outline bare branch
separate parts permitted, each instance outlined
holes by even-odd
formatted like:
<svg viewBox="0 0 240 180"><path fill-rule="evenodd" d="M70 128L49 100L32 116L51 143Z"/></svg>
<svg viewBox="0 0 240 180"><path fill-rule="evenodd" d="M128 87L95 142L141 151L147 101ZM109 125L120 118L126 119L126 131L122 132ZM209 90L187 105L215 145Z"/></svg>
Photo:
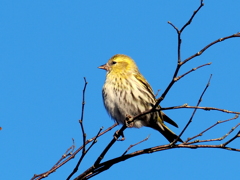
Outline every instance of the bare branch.
<svg viewBox="0 0 240 180"><path fill-rule="evenodd" d="M77 172L79 166L82 160L86 154L88 152L84 149L86 149L86 144L83 142L86 142L86 135L83 124L84 111L85 103L85 93L88 82L87 83L85 76L84 78L84 82L85 82L82 95L82 106L81 119L79 121L82 132L83 144L82 153L81 157L80 157L78 162L71 174L68 176L67 180L69 180L72 176L73 174Z"/></svg>
<svg viewBox="0 0 240 180"><path fill-rule="evenodd" d="M186 143L187 144L191 144L200 143L207 142L218 141L222 141L223 140L231 134L240 124L239 122L237 125L232 128L231 129L228 133L223 136L219 138L212 139L202 140L196 140Z"/></svg>
<svg viewBox="0 0 240 180"><path fill-rule="evenodd" d="M193 112L191 117L190 118L188 122L180 134L177 139L176 138L174 142L173 140L173 144L175 144L185 131L192 121L193 118L197 110L197 108L195 108ZM202 93L198 101L197 106L198 107L202 100L202 98L210 84L211 79L212 75L211 74L207 84Z"/></svg>
<svg viewBox="0 0 240 180"><path fill-rule="evenodd" d="M202 67L209 65L211 65L211 62L209 63L204 64L192 69L185 73L175 78L174 81L178 81L179 80L188 74Z"/></svg>
<svg viewBox="0 0 240 180"><path fill-rule="evenodd" d="M139 142L129 146L128 149L122 154L124 155L133 147L143 142L148 140L150 136L151 135L148 136L144 139Z"/></svg>
<svg viewBox="0 0 240 180"><path fill-rule="evenodd" d="M239 137L240 137L240 131L238 131L238 133L232 138L228 141L222 144L223 147L227 147L225 146L227 145L234 140ZM240 125L239 123L236 127ZM232 130L234 130L233 128Z"/></svg>
<svg viewBox="0 0 240 180"><path fill-rule="evenodd" d="M63 160L72 155L73 152L75 148L75 145L73 144L74 145L70 146L62 156L54 166L48 171L37 175L38 174L34 174L34 176L30 179L33 180L39 180L46 177L50 174L54 172L55 172L55 171L59 166L59 165ZM74 139L73 142L74 143Z"/></svg>
<svg viewBox="0 0 240 180"><path fill-rule="evenodd" d="M65 153L53 167L53 168L57 166L59 164L60 164L61 161L67 157L71 155L72 155L73 152L75 148L74 139L71 140L73 140L73 144L70 148L69 147Z"/></svg>
<svg viewBox="0 0 240 180"><path fill-rule="evenodd" d="M232 114L240 114L240 112L227 110L218 108L210 107L205 107L193 106L189 106L186 104L179 106L175 106L171 107L161 108L163 110L178 109L185 108L196 109L200 109L208 111L213 110L219 111Z"/></svg>
<svg viewBox="0 0 240 180"><path fill-rule="evenodd" d="M76 154L80 152L83 148L83 146L79 147L74 153L69 154L69 156L65 156L64 154L65 160L63 159L62 158L61 156L61 160L64 160L60 164L60 161L57 162L53 167L53 168L48 171L44 173L38 174L39 175L35 174L31 179L32 180L39 180L46 177L50 174L54 172L66 163L75 157ZM116 123L114 124L101 133L99 135L87 140L85 143L85 146L91 142L96 140L99 137L105 134L111 130L119 124ZM70 149L72 146L69 148Z"/></svg>
<svg viewBox="0 0 240 180"><path fill-rule="evenodd" d="M229 36L224 37L214 41L206 46L198 52L190 57L181 62L181 65L185 64L185 63L194 58L201 55L203 52L213 45L219 42L221 42L227 39L238 37L240 37L240 32L237 33Z"/></svg>
<svg viewBox="0 0 240 180"><path fill-rule="evenodd" d="M177 27L173 25L170 21L168 23L177 31L178 37L178 54L177 52L178 56L177 66L176 68L173 76L171 81L166 89L163 93L159 99L158 97L156 104L153 108L154 109L156 108L165 97L175 82L175 78L176 78L180 69L182 65L181 58L181 41L182 43L181 35L184 30L187 26L191 24L192 21L195 16L203 6L204 4L203 5L203 0L201 0L200 3L199 7L195 10L193 14L185 25L182 27L180 31L179 31Z"/></svg>
<svg viewBox="0 0 240 180"><path fill-rule="evenodd" d="M159 89L158 89L155 95L155 99L156 98L161 90Z"/></svg>
<svg viewBox="0 0 240 180"><path fill-rule="evenodd" d="M233 120L237 119L239 116L237 113L234 117L226 120L220 121L218 121L214 124L205 130L198 134L192 137L187 139L185 142L189 142L191 140L203 135L203 134L219 124L227 122ZM219 138L219 140L221 140L225 138L227 136ZM230 133L231 132L227 133L230 134Z"/></svg>
<svg viewBox="0 0 240 180"><path fill-rule="evenodd" d="M181 28L180 33L183 32L183 31L187 26L191 24L192 21L195 16L204 5L203 0L201 0L200 5L197 10L194 11L193 14L187 23Z"/></svg>
<svg viewBox="0 0 240 180"><path fill-rule="evenodd" d="M94 166L98 165L104 157L108 151L112 146L118 139L123 133L123 131L127 128L126 124L124 124L119 131L116 132L113 139L112 140L103 151L96 161L95 160Z"/></svg>
<svg viewBox="0 0 240 180"><path fill-rule="evenodd" d="M228 147L226 147L220 144L221 145L194 145L184 144L185 143L177 145L172 146L171 144L158 146L141 150L133 152L133 153L123 155L118 157L104 162L93 168L95 169L89 169L87 170L82 174L76 178L74 179L76 180L89 179L104 171L105 171L115 164L140 155L146 154L163 151L165 150L169 150L177 148L187 148L191 149L204 148L212 148L223 149L227 150L240 152L240 149ZM236 138L240 136L239 132L234 138Z"/></svg>
<svg viewBox="0 0 240 180"><path fill-rule="evenodd" d="M80 165L83 159L87 153L93 146L97 141L97 138L98 138L101 131L102 131L103 127L101 128L100 129L95 137L96 137L96 138L93 142L92 140L92 143L87 150L83 153L82 153L81 157L80 157L78 162L71 174L68 176L67 180L71 180L69 179L77 172Z"/></svg>
<svg viewBox="0 0 240 180"><path fill-rule="evenodd" d="M85 100L85 92L88 82L87 83L85 76L84 78L84 82L85 82L83 90L82 102L82 106L81 119L79 121L82 132L83 140L84 143L86 140L86 134L84 130L83 121L84 114ZM83 149L82 154L86 153L85 152L85 142L83 145Z"/></svg>

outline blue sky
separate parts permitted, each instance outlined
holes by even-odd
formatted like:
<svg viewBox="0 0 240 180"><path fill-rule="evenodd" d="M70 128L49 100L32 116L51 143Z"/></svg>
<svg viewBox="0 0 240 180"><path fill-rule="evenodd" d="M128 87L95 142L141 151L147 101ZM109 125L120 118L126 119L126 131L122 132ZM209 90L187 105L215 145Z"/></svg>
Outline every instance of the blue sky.
<svg viewBox="0 0 240 180"><path fill-rule="evenodd" d="M81 112L82 89L84 84L83 77L87 78L86 104L84 122L87 138L93 137L102 126L106 128L114 124L105 110L102 102L101 89L105 79L105 72L96 68L115 54L120 53L131 56L136 62L141 72L152 86L155 92L159 89L164 90L167 86L173 74L177 59L177 36L175 30L166 21L170 21L179 28L187 21L199 4L199 0L171 1L106 1L51 1L47 0L35 1L26 0L20 1L0 1L0 83L1 94L0 99L0 120L1 132L0 164L1 168L0 179L29 179L35 174L43 173L53 166L71 144L74 137L77 148L82 145L82 137L78 122ZM115 165L109 170L92 179L165 179L236 179L239 175L239 153L215 149L176 149L167 151L140 156ZM195 105L211 74L213 74L211 84L204 97L201 105L239 111L240 91L239 80L240 38L234 38L217 44L209 49L202 55L189 62L180 70L180 74L205 63L212 62L212 65L200 69L176 83L161 104L164 107L184 104ZM206 45L219 38L239 32L240 28L239 16L240 2L231 0L205 1L205 5L197 15L193 22L183 33L182 54L182 60L197 52ZM158 132L148 128L140 129L129 129L125 131L126 140L115 144L105 158L109 159L121 155L129 146L151 135L149 140L135 147L131 151L168 143ZM184 135L183 139L193 136L220 120L224 120L235 116L218 112L197 111L196 116ZM110 140L119 126L105 136L100 138L84 160L77 175L92 165L95 159ZM191 116L192 110L167 110L164 112L177 122L180 128L169 127L178 134ZM235 125L239 123L239 119L228 123L220 125L199 139L217 138L225 134ZM47 180L64 179L70 174L80 155L49 176ZM229 145L240 148L238 140Z"/></svg>

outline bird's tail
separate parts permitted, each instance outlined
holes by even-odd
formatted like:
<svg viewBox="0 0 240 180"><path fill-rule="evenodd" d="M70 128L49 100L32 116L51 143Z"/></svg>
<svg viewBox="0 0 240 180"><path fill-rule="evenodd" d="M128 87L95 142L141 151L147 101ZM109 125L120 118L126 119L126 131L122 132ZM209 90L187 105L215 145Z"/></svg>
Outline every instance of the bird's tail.
<svg viewBox="0 0 240 180"><path fill-rule="evenodd" d="M178 136L168 128L165 124L161 122L157 122L156 126L152 127L155 129L159 131L170 143L174 141L174 140L178 138ZM178 141L180 142L184 142L179 138Z"/></svg>

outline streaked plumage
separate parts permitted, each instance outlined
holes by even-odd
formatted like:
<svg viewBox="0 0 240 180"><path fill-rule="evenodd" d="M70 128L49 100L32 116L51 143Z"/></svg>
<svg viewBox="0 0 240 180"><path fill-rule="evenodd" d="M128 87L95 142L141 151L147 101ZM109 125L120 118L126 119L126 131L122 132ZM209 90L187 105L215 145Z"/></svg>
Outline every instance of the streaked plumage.
<svg viewBox="0 0 240 180"><path fill-rule="evenodd" d="M100 69L104 69L107 71L105 83L102 92L104 104L107 111L114 120L121 124L125 124L126 115L135 116L152 108L156 101L153 91L151 87L146 80L141 74L138 69L134 61L128 56L120 54L117 54L110 59L106 64L99 67ZM151 113L141 117L133 122L133 127L139 128L143 126L150 127L157 130L161 133L171 142L177 137L164 123L164 121L167 122L176 127L178 127L176 123L173 121L161 111Z"/></svg>

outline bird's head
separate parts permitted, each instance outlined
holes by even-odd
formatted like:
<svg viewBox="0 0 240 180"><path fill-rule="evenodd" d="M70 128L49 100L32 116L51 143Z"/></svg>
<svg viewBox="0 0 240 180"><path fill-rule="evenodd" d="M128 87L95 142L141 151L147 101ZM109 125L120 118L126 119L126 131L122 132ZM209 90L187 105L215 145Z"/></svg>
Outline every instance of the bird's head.
<svg viewBox="0 0 240 180"><path fill-rule="evenodd" d="M107 71L112 74L120 74L125 73L123 74L133 73L137 73L138 71L138 69L133 59L132 60L129 56L121 54L117 54L110 58L109 61L105 64L103 65L98 67L98 68L103 69Z"/></svg>

